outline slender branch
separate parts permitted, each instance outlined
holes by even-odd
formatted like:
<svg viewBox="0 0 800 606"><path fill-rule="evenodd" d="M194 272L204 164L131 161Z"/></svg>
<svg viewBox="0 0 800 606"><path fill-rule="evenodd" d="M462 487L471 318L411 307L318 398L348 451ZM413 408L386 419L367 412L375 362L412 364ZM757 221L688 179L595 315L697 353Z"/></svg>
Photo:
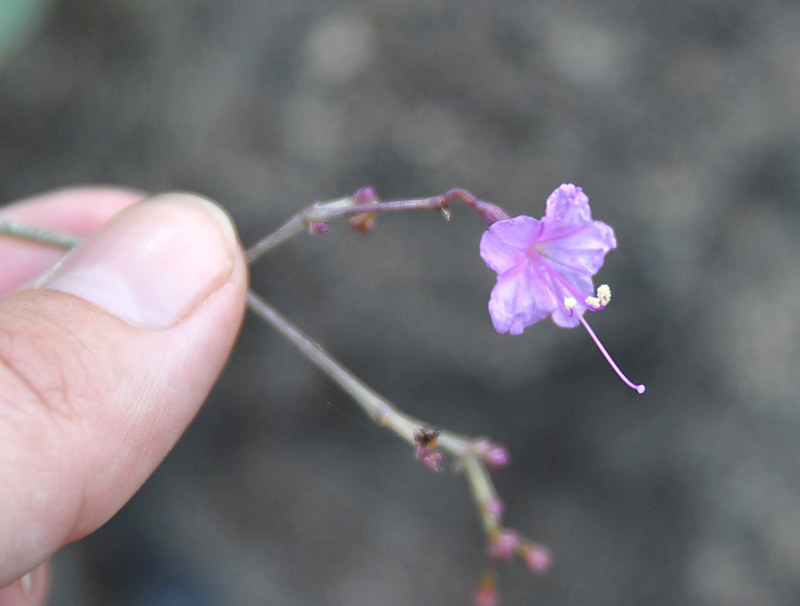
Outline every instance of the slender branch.
<svg viewBox="0 0 800 606"><path fill-rule="evenodd" d="M495 487L484 464L474 456L463 459L464 470L474 500L479 506L479 512L485 532L490 538L496 535L501 527L501 519L498 511L501 507L501 502Z"/></svg>
<svg viewBox="0 0 800 606"><path fill-rule="evenodd" d="M373 390L331 355L254 292L250 291L247 296L248 307L260 318L269 324L286 338L302 353L350 396L375 423L390 430L412 445L419 444L420 432L432 428L430 424L405 414L388 400ZM486 533L491 539L501 527L500 501L482 457L489 456L492 446L484 439L468 437L451 432L436 429L436 448L449 453L460 460L469 483Z"/></svg>
<svg viewBox="0 0 800 606"><path fill-rule="evenodd" d="M494 204L479 200L471 193L462 189L453 189L443 195L424 198L380 202L371 188L364 188L349 196L331 201L313 204L298 212L281 227L247 249L246 254L249 263L253 263L267 252L281 245L295 235L305 231L325 231L328 221L342 217L356 218L361 215L372 215L376 213L415 210L440 210L448 221L452 217L448 206L456 197L480 213L487 223L509 218L507 214ZM363 231L371 229L353 225Z"/></svg>
<svg viewBox="0 0 800 606"><path fill-rule="evenodd" d="M282 244L295 235L304 231L313 230L312 226L323 225L335 218L352 216L366 213L400 211L404 210L440 208L441 203L434 201L431 207L432 199L410 200L387 202L359 203L355 195L323 203L316 203L300 211L276 231L268 235L251 247L247 249L246 254L248 262L252 263L270 250Z"/></svg>
<svg viewBox="0 0 800 606"><path fill-rule="evenodd" d="M55 247L68 249L77 245L81 240L79 237L68 234L54 232L43 228L0 219L0 234L31 241Z"/></svg>
<svg viewBox="0 0 800 606"><path fill-rule="evenodd" d="M301 212L294 216L280 228L263 238L244 252L249 265L253 263L265 253L279 246L290 239L297 234L308 229L309 223Z"/></svg>
<svg viewBox="0 0 800 606"><path fill-rule="evenodd" d="M388 401L364 383L332 356L325 351L321 345L308 337L298 328L254 292L250 290L247 295L248 306L258 317L269 324L286 338L315 365L319 368L344 391L351 396L369 417L379 425L388 427L412 445L415 443L415 432L425 424L400 412Z"/></svg>
<svg viewBox="0 0 800 606"><path fill-rule="evenodd" d="M247 291L247 303L252 312L279 332L314 364L346 392L375 423L390 430L417 449L417 454L432 468L436 469L440 456L437 451L447 452L458 460L465 474L485 532L491 544L497 542L502 531L502 505L487 468L487 464L502 465L507 462L507 454L504 449L483 438L474 438L438 429L405 413L372 389L253 291ZM457 197L479 212L489 224L508 216L495 205L478 200L466 190L452 190L441 196L379 203L370 188L341 199L312 205L293 216L288 222L246 251L247 261L251 264L266 252L275 248L302 231L325 224L333 218L366 216L373 213L412 210L441 210L449 220L448 204ZM81 238L31 226L0 220L0 235L8 235L52 246L68 249L80 244Z"/></svg>

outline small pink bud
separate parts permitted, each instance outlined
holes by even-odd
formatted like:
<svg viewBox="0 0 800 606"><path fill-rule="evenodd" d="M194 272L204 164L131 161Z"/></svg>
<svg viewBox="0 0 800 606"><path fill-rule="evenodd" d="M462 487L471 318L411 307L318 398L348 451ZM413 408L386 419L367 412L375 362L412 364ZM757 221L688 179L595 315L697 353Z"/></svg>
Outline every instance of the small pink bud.
<svg viewBox="0 0 800 606"><path fill-rule="evenodd" d="M309 231L313 234L317 233L319 234L323 234L327 233L329 227L328 223L323 221L324 222L314 222L309 225Z"/></svg>
<svg viewBox="0 0 800 606"><path fill-rule="evenodd" d="M484 438L476 441L473 447L475 454L488 464L495 467L503 466L508 463L509 457L507 450L502 446L492 443Z"/></svg>
<svg viewBox="0 0 800 606"><path fill-rule="evenodd" d="M495 587L494 575L490 572L486 572L482 577L473 595L473 606L497 606L498 602L498 598Z"/></svg>
<svg viewBox="0 0 800 606"><path fill-rule="evenodd" d="M442 458L441 453L435 452L429 452L423 459L424 463L433 471L439 471L439 464Z"/></svg>
<svg viewBox="0 0 800 606"><path fill-rule="evenodd" d="M509 458L508 453L504 447L495 445L490 450L485 460L488 464L497 467L507 465Z"/></svg>
<svg viewBox="0 0 800 606"><path fill-rule="evenodd" d="M519 536L516 531L509 529L503 529L494 536L491 541L489 547L490 556L499 559L508 559L513 556L519 544Z"/></svg>
<svg viewBox="0 0 800 606"><path fill-rule="evenodd" d="M473 602L475 606L495 606L499 603L497 595L493 587L489 588L482 587L478 587L473 597Z"/></svg>
<svg viewBox="0 0 800 606"><path fill-rule="evenodd" d="M418 446L416 450L416 457L421 460L433 471L439 471L439 464L442 458L441 453L433 451L429 448Z"/></svg>
<svg viewBox="0 0 800 606"><path fill-rule="evenodd" d="M543 573L549 570L552 565L552 554L549 548L540 544L532 543L522 546L522 556L529 568L534 572L539 573Z"/></svg>
<svg viewBox="0 0 800 606"><path fill-rule="evenodd" d="M374 187L365 187L358 190L353 194L353 198L357 204L368 204L377 202L378 200Z"/></svg>
<svg viewBox="0 0 800 606"><path fill-rule="evenodd" d="M502 501L498 498L490 499L486 504L486 508L489 514L495 516L499 516L503 513L504 505Z"/></svg>

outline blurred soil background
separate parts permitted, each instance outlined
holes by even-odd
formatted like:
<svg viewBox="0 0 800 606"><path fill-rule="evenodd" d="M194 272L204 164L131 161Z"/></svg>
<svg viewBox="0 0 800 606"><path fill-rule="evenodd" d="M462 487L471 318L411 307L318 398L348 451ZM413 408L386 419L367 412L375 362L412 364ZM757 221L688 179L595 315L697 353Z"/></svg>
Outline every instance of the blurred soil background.
<svg viewBox="0 0 800 606"><path fill-rule="evenodd" d="M613 287L614 304L589 320L623 368L649 389L641 398L618 381L582 329L564 330L545 320L518 337L495 334L485 309L494 277L477 255L482 220L460 205L448 225L435 212L379 217L377 231L365 237L334 223L326 236L300 237L253 266L251 286L369 382L414 415L468 434L490 436L510 449L511 465L494 473L511 525L550 546L556 559L551 573L534 577L519 562L500 569L503 603L563 606L792 606L800 603L800 93L800 3L787 1L628 1L426 0L356 2L313 0L57 0L23 42L0 47L0 202L71 184L119 183L149 190L190 189L216 198L230 211L249 245L313 201L335 198L371 184L383 199L432 195L460 186L517 214L543 215L546 197L563 181L580 184L591 198L594 217L614 226L619 243L598 276ZM465 605L485 564L484 541L463 479L449 467L434 475L397 439L367 422L350 401L268 327L249 317L227 370L200 415L155 475L111 523L57 556L51 605Z"/></svg>

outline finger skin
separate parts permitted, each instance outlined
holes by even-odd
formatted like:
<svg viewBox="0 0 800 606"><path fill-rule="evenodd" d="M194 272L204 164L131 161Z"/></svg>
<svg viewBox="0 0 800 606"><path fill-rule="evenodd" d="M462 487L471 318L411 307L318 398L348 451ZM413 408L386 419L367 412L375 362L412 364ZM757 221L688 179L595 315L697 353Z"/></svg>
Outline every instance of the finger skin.
<svg viewBox="0 0 800 606"><path fill-rule="evenodd" d="M133 325L76 296L52 290L17 289L0 299L0 487L0 588L8 584L46 560L61 547L97 529L123 505L163 459L197 411L224 366L238 332L245 308L247 265L237 243L231 274L203 303L171 327L154 329ZM23 220L49 217L50 226L89 234L111 216L141 199L140 194L113 191L106 204L103 193L94 191L83 199L74 191L57 193L73 213L83 217L89 226L75 224L72 218L50 216L56 201L35 200L9 210ZM0 591L2 600L16 584ZM198 246L187 233L187 246Z"/></svg>

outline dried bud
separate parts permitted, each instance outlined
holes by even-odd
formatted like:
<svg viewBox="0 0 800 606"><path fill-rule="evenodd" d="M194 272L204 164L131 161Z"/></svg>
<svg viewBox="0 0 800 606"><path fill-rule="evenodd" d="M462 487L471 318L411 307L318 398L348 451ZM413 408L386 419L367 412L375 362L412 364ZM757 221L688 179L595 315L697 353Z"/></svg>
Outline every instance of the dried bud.
<svg viewBox="0 0 800 606"><path fill-rule="evenodd" d="M374 230L376 213L372 212L360 213L352 215L347 218L347 225L365 235L369 234Z"/></svg>
<svg viewBox="0 0 800 606"><path fill-rule="evenodd" d="M421 427L415 434L414 438L420 448L426 448L435 449L436 447L438 438L440 434L440 430L427 427Z"/></svg>
<svg viewBox="0 0 800 606"><path fill-rule="evenodd" d="M422 427L415 433L414 438L417 444L416 457L422 460L428 467L434 471L438 471L442 455L435 450L440 432L437 428Z"/></svg>
<svg viewBox="0 0 800 606"><path fill-rule="evenodd" d="M347 222L350 227L365 235L370 233L374 230L376 213L372 212L365 212L352 215L347 218ZM379 200L373 187L368 187L357 190L353 195L352 198L357 205L371 204L379 202Z"/></svg>

